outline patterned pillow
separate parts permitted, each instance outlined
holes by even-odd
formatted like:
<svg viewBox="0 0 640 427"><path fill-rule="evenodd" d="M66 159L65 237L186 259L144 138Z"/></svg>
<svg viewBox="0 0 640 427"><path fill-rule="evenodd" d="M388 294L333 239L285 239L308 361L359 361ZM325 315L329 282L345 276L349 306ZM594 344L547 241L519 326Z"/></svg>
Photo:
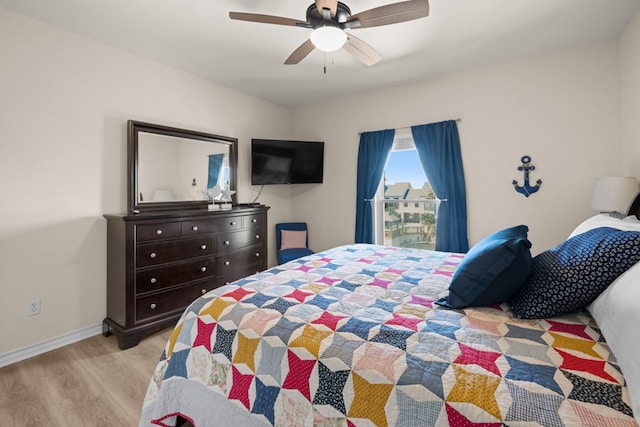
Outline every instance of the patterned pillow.
<svg viewBox="0 0 640 427"><path fill-rule="evenodd" d="M472 247L454 273L449 289L449 295L436 301L437 304L456 309L477 306L486 306L503 303L517 291L527 278L531 269L530 242L527 238L528 228L525 224L501 230L486 237Z"/></svg>
<svg viewBox="0 0 640 427"><path fill-rule="evenodd" d="M531 273L525 283L509 301L514 317L532 319L553 317L577 311L591 303L620 275L640 260L640 232L619 230L609 227L599 227L575 236L553 248L534 257Z"/></svg>

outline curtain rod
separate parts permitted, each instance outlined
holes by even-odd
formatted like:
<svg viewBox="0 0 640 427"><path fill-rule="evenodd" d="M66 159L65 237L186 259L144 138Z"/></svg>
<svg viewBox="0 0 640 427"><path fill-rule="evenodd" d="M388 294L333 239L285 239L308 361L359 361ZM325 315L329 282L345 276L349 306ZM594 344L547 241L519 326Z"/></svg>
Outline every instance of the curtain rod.
<svg viewBox="0 0 640 427"><path fill-rule="evenodd" d="M395 131L410 131L411 127L412 126L403 126L405 127L394 128ZM460 122L463 120L459 117L455 119L456 122ZM358 135L361 135L364 131L362 132L358 132ZM365 131L368 132L376 132L374 131Z"/></svg>

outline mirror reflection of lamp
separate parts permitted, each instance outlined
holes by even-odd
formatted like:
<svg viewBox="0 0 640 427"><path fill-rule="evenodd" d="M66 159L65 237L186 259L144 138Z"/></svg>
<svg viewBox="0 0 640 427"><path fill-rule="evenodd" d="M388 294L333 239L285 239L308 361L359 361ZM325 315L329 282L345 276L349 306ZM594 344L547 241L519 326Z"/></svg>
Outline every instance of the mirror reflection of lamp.
<svg viewBox="0 0 640 427"><path fill-rule="evenodd" d="M175 195L174 194L171 190L165 189L159 189L155 190L152 197L152 201L164 202L167 201L175 201L176 199ZM142 196L140 196L141 201L142 200Z"/></svg>
<svg viewBox="0 0 640 427"><path fill-rule="evenodd" d="M193 178L191 186L193 186L192 187L189 193L191 200L203 200L203 193L198 189L197 184L196 178Z"/></svg>

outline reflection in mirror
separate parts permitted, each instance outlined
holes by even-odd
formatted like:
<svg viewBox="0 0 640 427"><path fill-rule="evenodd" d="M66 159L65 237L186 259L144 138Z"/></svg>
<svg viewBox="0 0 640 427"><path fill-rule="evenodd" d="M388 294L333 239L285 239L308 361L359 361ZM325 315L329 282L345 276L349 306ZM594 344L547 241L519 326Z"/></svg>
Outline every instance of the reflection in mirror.
<svg viewBox="0 0 640 427"><path fill-rule="evenodd" d="M138 135L138 165L139 192L140 203L173 201L207 200L207 190L217 185L225 189L229 184L229 146L224 144L218 144L143 132Z"/></svg>
<svg viewBox="0 0 640 427"><path fill-rule="evenodd" d="M207 205L211 201L212 188L227 190L235 192L236 164L236 139L140 122L129 121L129 149L130 181L129 210L134 211L154 209L170 209L198 207ZM232 196L231 202L235 204L236 198Z"/></svg>

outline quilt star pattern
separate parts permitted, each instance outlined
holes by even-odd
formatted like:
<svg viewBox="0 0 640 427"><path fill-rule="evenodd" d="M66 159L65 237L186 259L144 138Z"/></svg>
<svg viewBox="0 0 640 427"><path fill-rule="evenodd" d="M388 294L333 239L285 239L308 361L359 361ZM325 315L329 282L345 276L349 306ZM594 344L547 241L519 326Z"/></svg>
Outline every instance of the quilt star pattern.
<svg viewBox="0 0 640 427"><path fill-rule="evenodd" d="M287 426L554 426L597 426L636 427L623 375L596 324L586 311L546 320L523 320L512 317L507 305L453 310L433 304L446 294L451 278L463 255L459 254L360 244L339 247L278 266L209 292L191 304L178 323L155 370L145 398L140 426L174 426L179 415L198 427L226 425Z"/></svg>

